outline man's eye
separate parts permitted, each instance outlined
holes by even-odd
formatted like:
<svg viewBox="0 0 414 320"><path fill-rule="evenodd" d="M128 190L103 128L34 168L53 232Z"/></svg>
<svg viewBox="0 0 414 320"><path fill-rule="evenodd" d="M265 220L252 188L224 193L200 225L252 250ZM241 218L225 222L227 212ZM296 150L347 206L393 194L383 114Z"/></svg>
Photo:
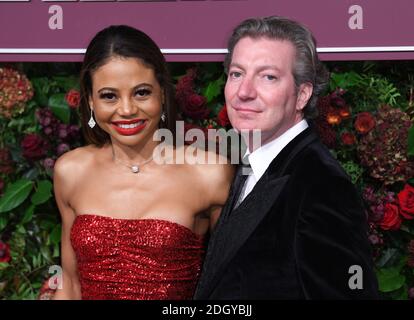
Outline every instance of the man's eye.
<svg viewBox="0 0 414 320"><path fill-rule="evenodd" d="M277 77L272 75L265 75L265 78L268 80L272 81L277 79Z"/></svg>
<svg viewBox="0 0 414 320"><path fill-rule="evenodd" d="M151 91L148 89L141 89L137 90L135 94L139 97L145 97L151 94Z"/></svg>
<svg viewBox="0 0 414 320"><path fill-rule="evenodd" d="M236 71L232 71L234 72L230 72L230 77L233 78L239 78L241 75L241 73Z"/></svg>
<svg viewBox="0 0 414 320"><path fill-rule="evenodd" d="M117 97L116 96L114 93L102 93L100 96L101 99L108 100L112 101L113 100Z"/></svg>

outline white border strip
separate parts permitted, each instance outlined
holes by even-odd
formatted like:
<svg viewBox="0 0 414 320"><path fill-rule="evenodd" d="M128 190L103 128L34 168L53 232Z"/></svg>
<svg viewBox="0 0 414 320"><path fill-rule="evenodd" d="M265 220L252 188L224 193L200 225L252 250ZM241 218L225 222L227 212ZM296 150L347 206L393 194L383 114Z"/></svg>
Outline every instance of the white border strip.
<svg viewBox="0 0 414 320"><path fill-rule="evenodd" d="M414 52L414 46L379 46L377 47L327 47L317 48L317 52L322 53L353 53L376 52ZM0 48L0 54L84 54L87 49L62 49L44 48L40 49L34 48ZM162 53L167 54L226 54L228 49L161 49Z"/></svg>

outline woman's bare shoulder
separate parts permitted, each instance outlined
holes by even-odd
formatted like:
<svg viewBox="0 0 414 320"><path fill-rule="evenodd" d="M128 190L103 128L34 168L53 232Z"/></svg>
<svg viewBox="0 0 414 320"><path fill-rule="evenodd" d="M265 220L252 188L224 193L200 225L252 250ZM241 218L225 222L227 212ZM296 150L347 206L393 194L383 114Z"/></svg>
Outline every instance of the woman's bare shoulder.
<svg viewBox="0 0 414 320"><path fill-rule="evenodd" d="M214 185L223 185L225 186L230 184L233 178L235 169L228 158L213 151L197 150L198 154L198 162L196 162L196 167L200 173L204 176L205 180Z"/></svg>
<svg viewBox="0 0 414 320"><path fill-rule="evenodd" d="M81 174L90 164L94 158L94 155L98 152L99 148L91 145L87 145L89 146L79 147L67 152L60 156L56 162L54 169L54 173L59 175L76 174Z"/></svg>

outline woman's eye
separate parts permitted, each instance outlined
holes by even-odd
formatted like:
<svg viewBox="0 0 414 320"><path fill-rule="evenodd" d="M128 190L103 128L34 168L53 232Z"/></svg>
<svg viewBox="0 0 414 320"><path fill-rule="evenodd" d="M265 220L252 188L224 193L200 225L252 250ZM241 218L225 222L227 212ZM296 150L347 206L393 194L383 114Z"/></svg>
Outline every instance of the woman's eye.
<svg viewBox="0 0 414 320"><path fill-rule="evenodd" d="M113 100L117 97L116 96L114 93L102 93L100 96L101 99L112 101Z"/></svg>
<svg viewBox="0 0 414 320"><path fill-rule="evenodd" d="M135 94L139 97L145 97L151 94L151 91L148 89L141 89L137 90Z"/></svg>

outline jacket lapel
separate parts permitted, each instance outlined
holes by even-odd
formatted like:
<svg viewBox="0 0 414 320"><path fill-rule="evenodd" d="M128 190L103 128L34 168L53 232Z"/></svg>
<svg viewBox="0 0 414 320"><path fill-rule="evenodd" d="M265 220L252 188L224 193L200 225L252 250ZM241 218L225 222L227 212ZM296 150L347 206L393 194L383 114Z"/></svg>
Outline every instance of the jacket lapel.
<svg viewBox="0 0 414 320"><path fill-rule="evenodd" d="M217 282L228 264L241 247L247 240L270 210L272 206L277 200L282 190L289 178L287 175L282 177L270 179L267 177L260 180L261 183L255 187L255 192L249 194L246 198L231 214L228 219L223 222L215 240L216 245L214 249L215 255L214 264L217 271L214 278L209 283L210 287L214 288ZM273 197L265 196L271 194Z"/></svg>
<svg viewBox="0 0 414 320"><path fill-rule="evenodd" d="M282 151L272 162L262 177L257 183L253 190L236 209L231 212L231 209L237 195L233 187L231 190L229 198L223 210L210 241L207 255L205 260L202 275L194 298L204 299L208 297L217 284L225 270L228 264L240 248L247 240L263 219L270 210L272 206L278 199L282 190L290 176L284 174L288 165L295 156L307 145L318 138L308 129L306 129L285 147Z"/></svg>

